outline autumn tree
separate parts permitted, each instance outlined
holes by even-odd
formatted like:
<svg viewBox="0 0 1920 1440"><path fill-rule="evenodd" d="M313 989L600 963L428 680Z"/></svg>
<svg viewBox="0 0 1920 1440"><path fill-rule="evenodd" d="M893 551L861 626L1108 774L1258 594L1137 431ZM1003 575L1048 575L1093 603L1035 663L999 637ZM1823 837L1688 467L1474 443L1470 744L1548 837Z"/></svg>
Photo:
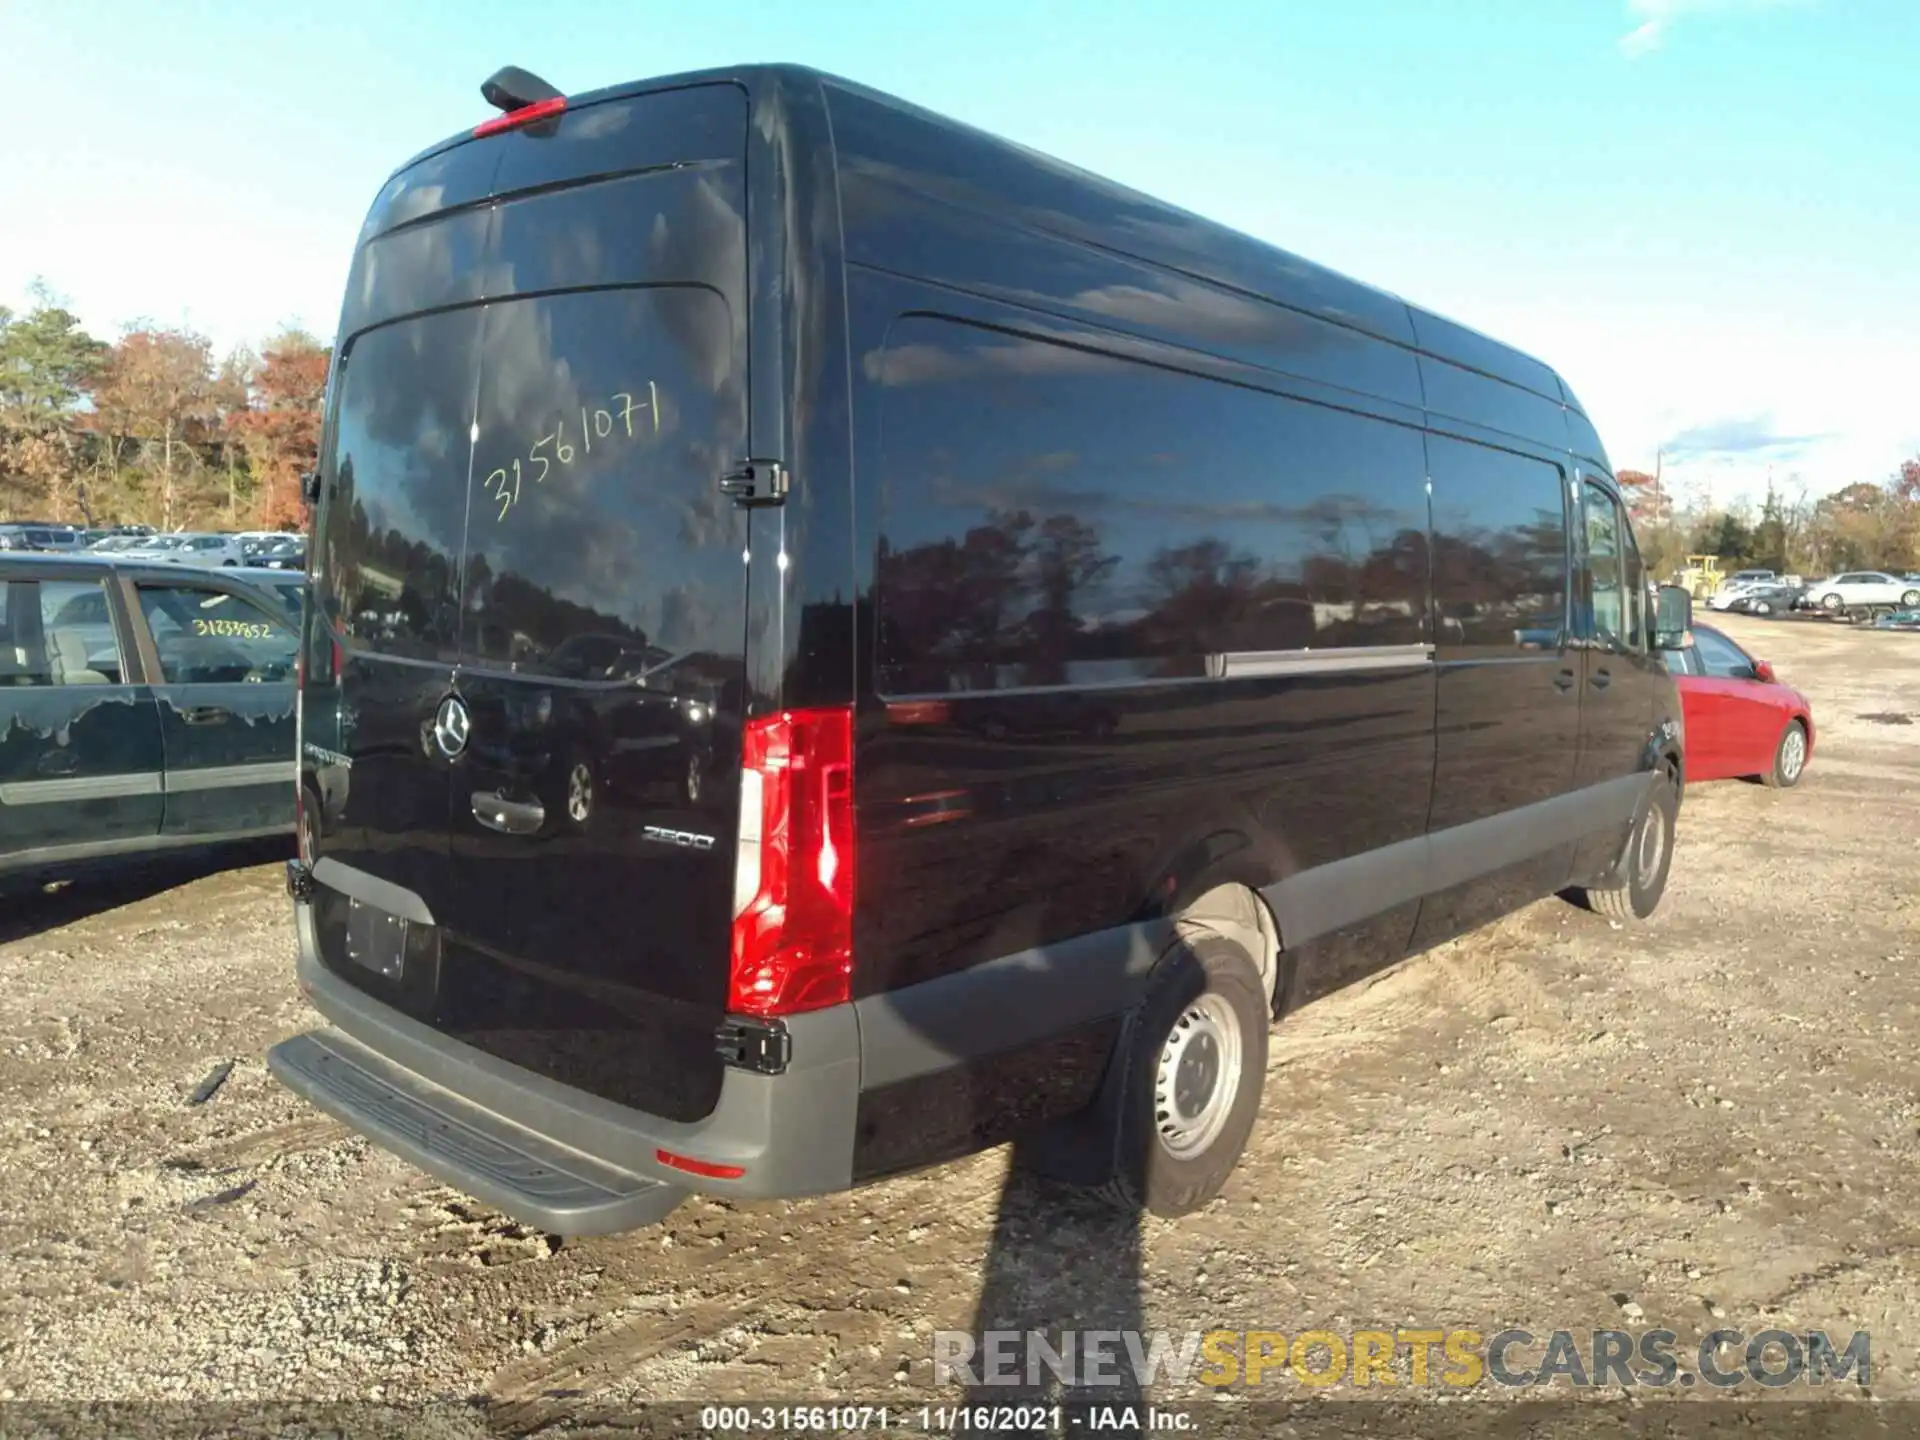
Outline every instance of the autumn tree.
<svg viewBox="0 0 1920 1440"><path fill-rule="evenodd" d="M1676 510L1672 496L1661 482L1660 476L1632 469L1622 469L1614 476L1628 509L1639 550L1649 571L1658 576L1668 575L1683 562L1683 547L1675 517Z"/></svg>
<svg viewBox="0 0 1920 1440"><path fill-rule="evenodd" d="M1673 500L1661 484L1658 476L1632 469L1621 469L1615 477L1636 529L1668 521L1673 515Z"/></svg>
<svg viewBox="0 0 1920 1440"><path fill-rule="evenodd" d="M1814 547L1820 568L1837 571L1895 563L1887 552L1890 548L1893 497L1886 487L1858 481L1828 495L1816 505L1813 519Z"/></svg>
<svg viewBox="0 0 1920 1440"><path fill-rule="evenodd" d="M1891 484L1895 497L1904 502L1920 504L1920 455L1902 462Z"/></svg>
<svg viewBox="0 0 1920 1440"><path fill-rule="evenodd" d="M200 458L192 446L214 436L220 416L220 392L207 337L184 329L140 328L128 331L110 353L94 401L102 423L113 434L135 438L149 447L159 445L159 523L163 530L172 530L180 517L179 482L184 473L198 467Z"/></svg>
<svg viewBox="0 0 1920 1440"><path fill-rule="evenodd" d="M76 410L98 371L107 347L82 329L76 316L59 304L43 285L34 286L34 307L21 317L0 306L0 485L8 494L11 508L19 505L46 518L63 518L69 507L87 513L87 496L73 482L78 469Z"/></svg>
<svg viewBox="0 0 1920 1440"><path fill-rule="evenodd" d="M245 453L255 486L255 516L264 528L291 528L301 525L305 511L299 476L316 467L330 351L307 333L289 329L268 343L248 378L248 403L230 413L226 425Z"/></svg>

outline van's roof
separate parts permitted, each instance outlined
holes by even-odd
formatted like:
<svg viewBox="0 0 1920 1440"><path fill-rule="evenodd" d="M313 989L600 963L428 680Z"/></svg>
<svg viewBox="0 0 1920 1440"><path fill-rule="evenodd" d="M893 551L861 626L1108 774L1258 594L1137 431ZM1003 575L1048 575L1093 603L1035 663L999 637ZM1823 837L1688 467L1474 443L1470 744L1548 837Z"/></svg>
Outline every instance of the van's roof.
<svg viewBox="0 0 1920 1440"><path fill-rule="evenodd" d="M815 85L857 96L927 124L992 144L1008 162L1020 158L1036 170L1045 170L1064 191L1059 200L1064 210L1076 185L1084 194L1126 200L1130 208L1181 223L1175 229L1211 237L1206 278L1282 304L1292 303L1284 279L1309 274L1318 293L1344 289L1358 304L1344 322L1393 342L1527 389L1585 416L1583 407L1555 370L1532 355L1381 288L1347 276L1254 237L1018 143L861 84L811 67L789 64L754 64L680 73L622 83L567 97L569 110L654 91L718 83L737 84L755 94L776 84ZM1178 256L1145 233L1128 234L1123 253L1180 270L1191 249ZM397 176L426 158L474 139L467 130L426 148L392 172ZM1386 327L1365 322L1367 310L1381 313L1383 300L1406 321Z"/></svg>

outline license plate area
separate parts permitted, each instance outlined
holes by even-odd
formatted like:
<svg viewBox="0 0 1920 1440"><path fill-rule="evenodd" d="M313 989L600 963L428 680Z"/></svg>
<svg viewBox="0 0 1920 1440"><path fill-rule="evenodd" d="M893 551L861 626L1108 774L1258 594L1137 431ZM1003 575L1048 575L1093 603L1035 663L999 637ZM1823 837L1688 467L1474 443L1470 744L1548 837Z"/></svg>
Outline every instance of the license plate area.
<svg viewBox="0 0 1920 1440"><path fill-rule="evenodd" d="M403 978L410 922L356 899L349 898L346 931L346 953L349 961L390 981L398 982Z"/></svg>

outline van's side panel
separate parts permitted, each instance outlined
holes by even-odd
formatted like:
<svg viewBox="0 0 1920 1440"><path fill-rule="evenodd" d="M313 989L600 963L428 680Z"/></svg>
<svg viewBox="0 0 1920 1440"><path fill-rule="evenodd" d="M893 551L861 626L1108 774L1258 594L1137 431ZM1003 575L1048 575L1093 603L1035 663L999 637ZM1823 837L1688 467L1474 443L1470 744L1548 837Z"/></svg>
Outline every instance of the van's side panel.
<svg viewBox="0 0 1920 1440"><path fill-rule="evenodd" d="M867 1068L856 1171L871 1174L969 1147L1089 1098L1117 1017L1158 955L1154 920L1211 877L1271 890L1284 929L1298 917L1297 961L1323 952L1380 966L1404 952L1418 904L1417 857L1362 904L1346 870L1420 841L1432 774L1433 673L1427 657L1426 500L1413 355L1374 337L994 217L927 202L931 186L855 150L863 132L832 92L847 239L860 563L875 577L858 633L874 696L856 768L861 843L856 958ZM1307 646L1355 651L1354 668L1274 662ZM1100 292L1129 301L1101 312Z"/></svg>
<svg viewBox="0 0 1920 1440"><path fill-rule="evenodd" d="M1438 675L1437 766L1429 838L1434 864L1414 943L1424 949L1566 884L1587 804L1574 795L1581 700L1580 657L1568 627L1573 575L1567 510L1570 468L1565 454L1533 448L1517 438L1499 446L1434 430L1426 438L1432 497Z"/></svg>
<svg viewBox="0 0 1920 1440"><path fill-rule="evenodd" d="M1058 160L841 81L828 81L850 259L974 290L1028 303L1030 297L1071 298L1108 319L1159 315L1174 332L1246 345L1285 344L1285 332L1272 321L1248 325L1227 297L1258 298L1406 347L1416 339L1405 303L1314 263ZM1021 232L1067 240L1069 247L1017 272L992 255L970 254L971 216L995 216L1001 223L991 231L994 247L1018 246ZM1145 264L1110 264L1089 285L1072 278L1084 271L1076 250ZM922 237L917 207L924 202L947 212L931 237ZM1145 293L1124 294L1127 286L1144 286Z"/></svg>

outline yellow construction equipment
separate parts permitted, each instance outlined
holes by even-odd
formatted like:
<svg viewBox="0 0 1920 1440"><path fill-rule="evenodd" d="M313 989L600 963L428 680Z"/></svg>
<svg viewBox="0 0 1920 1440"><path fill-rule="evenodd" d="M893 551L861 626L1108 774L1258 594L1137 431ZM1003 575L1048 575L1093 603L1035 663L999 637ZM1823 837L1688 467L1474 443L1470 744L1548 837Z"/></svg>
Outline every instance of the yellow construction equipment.
<svg viewBox="0 0 1920 1440"><path fill-rule="evenodd" d="M1719 557L1715 555L1688 555L1686 565L1677 578L1677 583L1687 588L1696 600L1704 600L1716 592L1724 580Z"/></svg>

